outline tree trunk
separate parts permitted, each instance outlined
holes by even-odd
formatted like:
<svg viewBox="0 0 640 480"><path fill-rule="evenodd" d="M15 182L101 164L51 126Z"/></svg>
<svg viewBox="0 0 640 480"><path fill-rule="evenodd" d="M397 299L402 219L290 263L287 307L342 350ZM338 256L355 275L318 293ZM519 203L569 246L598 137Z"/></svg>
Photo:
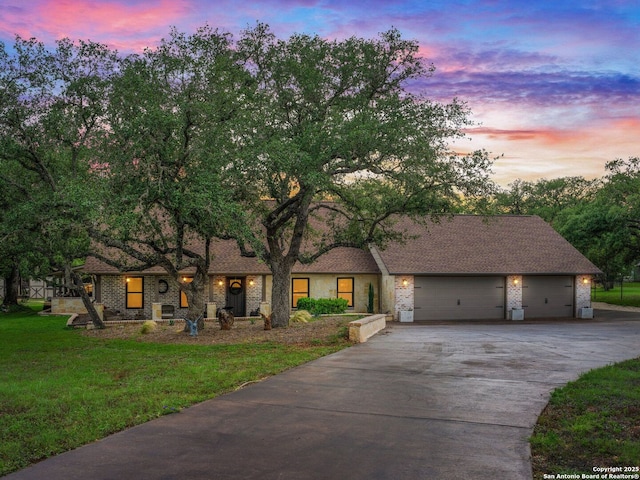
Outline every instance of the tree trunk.
<svg viewBox="0 0 640 480"><path fill-rule="evenodd" d="M73 284L72 288L81 298L94 326L101 329L105 328L105 324L99 316L92 301L84 287L84 283L80 275L76 272L70 270L70 278Z"/></svg>
<svg viewBox="0 0 640 480"><path fill-rule="evenodd" d="M290 302L291 267L285 259L279 262L272 262L271 268L273 276L272 295L271 304L272 302L272 310L271 323L274 328L289 326L290 312L291 311Z"/></svg>
<svg viewBox="0 0 640 480"><path fill-rule="evenodd" d="M186 296L189 307L187 318L192 321L199 319L197 326L198 330L204 329L205 325L204 319L205 315L205 307L204 282L200 281L195 277L194 277L193 281L187 284L181 285ZM185 321L185 332L189 332L190 330L188 325Z"/></svg>
<svg viewBox="0 0 640 480"><path fill-rule="evenodd" d="M20 278L18 268L14 263L8 275L4 279L5 289L5 293L2 304L4 306L14 306L18 304L18 298Z"/></svg>

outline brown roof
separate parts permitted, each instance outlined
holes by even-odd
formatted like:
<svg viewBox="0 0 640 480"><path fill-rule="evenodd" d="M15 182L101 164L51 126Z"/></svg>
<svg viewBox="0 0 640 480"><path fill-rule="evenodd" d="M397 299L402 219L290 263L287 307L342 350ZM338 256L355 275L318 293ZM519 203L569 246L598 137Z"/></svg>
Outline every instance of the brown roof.
<svg viewBox="0 0 640 480"><path fill-rule="evenodd" d="M428 223L424 226L403 217L396 227L414 237L403 244L392 244L379 254L389 274L426 274L435 275L464 274L469 275L508 274L597 274L601 271L587 259L549 225L537 216L497 216L491 217L459 215L450 218L444 218L438 223Z"/></svg>
<svg viewBox="0 0 640 480"><path fill-rule="evenodd" d="M377 265L368 251L354 248L337 248L324 255L311 265L296 264L293 269L293 273L367 273L376 274L380 273ZM209 270L210 274L231 275L254 274L267 274L271 273L266 265L256 258L242 257L235 241L230 240L213 241L211 247L212 261ZM88 257L84 267L85 272L96 274L118 274L119 270L93 257ZM164 270L158 266L144 271L148 274L163 274Z"/></svg>
<svg viewBox="0 0 640 480"><path fill-rule="evenodd" d="M536 216L498 216L490 217L460 215L450 218L444 218L438 223L428 222L424 226L403 216L395 227L412 237L404 243L392 243L378 254L383 267L392 275L411 274L440 275L577 274L597 274L601 272L548 224ZM296 264L292 273L361 273L379 274L380 270L370 252L353 248L338 248L327 253L311 265ZM232 275L270 274L268 267L256 258L242 257L235 241L212 241L212 261L209 274ZM89 256L83 270L96 274L117 274L119 270ZM162 274L163 270L158 267L144 271L150 274Z"/></svg>

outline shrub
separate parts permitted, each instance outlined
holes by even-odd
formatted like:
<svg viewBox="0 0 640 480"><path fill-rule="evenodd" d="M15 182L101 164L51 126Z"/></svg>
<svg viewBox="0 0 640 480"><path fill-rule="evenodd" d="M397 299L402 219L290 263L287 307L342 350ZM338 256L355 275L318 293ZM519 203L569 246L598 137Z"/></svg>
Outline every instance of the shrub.
<svg viewBox="0 0 640 480"><path fill-rule="evenodd" d="M348 301L342 298L331 298L333 299L324 298L316 299L304 297L298 300L297 307L300 310L308 310L312 315L331 314L340 314L346 312L348 305Z"/></svg>
<svg viewBox="0 0 640 480"><path fill-rule="evenodd" d="M368 298L367 309L367 313L373 313L374 311L374 288L372 283L369 283L368 290Z"/></svg>
<svg viewBox="0 0 640 480"><path fill-rule="evenodd" d="M154 332L157 328L157 326L158 326L156 322L152 320L148 320L143 323L143 324L140 331L141 334L146 334Z"/></svg>
<svg viewBox="0 0 640 480"><path fill-rule="evenodd" d="M303 297L298 299L296 306L297 310L305 310L311 312L312 312L315 306L315 300L311 298L305 297Z"/></svg>
<svg viewBox="0 0 640 480"><path fill-rule="evenodd" d="M293 323L308 323L312 316L310 312L306 310L298 310L291 316L290 321Z"/></svg>

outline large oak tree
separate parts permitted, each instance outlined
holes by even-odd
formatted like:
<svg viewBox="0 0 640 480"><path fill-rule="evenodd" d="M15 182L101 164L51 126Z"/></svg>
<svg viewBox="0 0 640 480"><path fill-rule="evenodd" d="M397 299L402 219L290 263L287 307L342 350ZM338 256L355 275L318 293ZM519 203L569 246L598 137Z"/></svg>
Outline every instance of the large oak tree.
<svg viewBox="0 0 640 480"><path fill-rule="evenodd" d="M242 215L223 180L222 173L230 158L238 105L247 76L231 48L231 36L204 26L192 35L186 35L175 30L155 48L123 59L110 96L107 120L109 132L96 154L101 160L102 178L100 194L104 200L100 217L90 231L96 243L94 255L124 271L141 271L153 267L162 267L175 287L185 293L189 307L188 319L198 319L203 327L204 300L210 262L210 242L217 237L239 236L243 228ZM190 277L189 282L182 281L185 275Z"/></svg>
<svg viewBox="0 0 640 480"><path fill-rule="evenodd" d="M115 54L103 45L90 42L74 43L65 39L56 42L56 48L51 51L34 39L26 40L18 37L10 55L1 44L0 53L0 183L3 189L4 210L0 220L0 236L3 241L3 254L12 257L14 264L28 264L28 274L56 270L64 273L67 288L81 296L96 326L102 326L79 275L72 267L75 260L86 256L89 250L89 240L85 226L96 210L91 188L91 150L103 131L105 99L116 62Z"/></svg>
<svg viewBox="0 0 640 480"><path fill-rule="evenodd" d="M461 157L451 150L451 141L462 136L462 130L468 123L468 109L460 101L444 104L429 100L424 93L414 94L410 88L431 76L435 69L418 57L418 42L403 39L397 30L391 30L374 39L353 38L330 41L317 36L294 35L285 40L278 40L264 24L244 33L237 46L254 81L251 92L247 92L243 106L249 114L244 117L243 129L236 132L236 141L241 150L229 171L238 199L253 216L254 233L244 249L263 260L273 273L272 309L274 326L287 326L290 312L289 294L291 271L296 262L309 263L334 248L346 246L364 248L372 241L382 246L391 238L401 238L403 233L394 228L394 216L402 213L419 219L451 213L462 195L478 195L489 185L488 170L490 163L484 151ZM318 217L325 228L313 230L309 227L312 217Z"/></svg>

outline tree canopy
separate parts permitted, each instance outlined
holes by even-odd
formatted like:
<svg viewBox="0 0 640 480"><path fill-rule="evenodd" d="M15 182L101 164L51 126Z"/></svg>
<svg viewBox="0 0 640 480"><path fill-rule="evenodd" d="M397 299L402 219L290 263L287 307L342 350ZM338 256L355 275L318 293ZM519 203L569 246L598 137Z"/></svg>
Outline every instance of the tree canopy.
<svg viewBox="0 0 640 480"><path fill-rule="evenodd" d="M96 324L101 324L84 289L82 280L72 268L73 260L89 254L89 238L83 226L93 211L89 187L92 158L90 152L103 129L105 97L115 70L116 56L106 46L90 42L72 42L66 39L56 42L56 49L50 52L39 41L17 37L14 47L16 55L9 55L1 44L0 53L0 181L3 185L6 205L2 217L3 249L13 249L5 253L28 267L28 273L51 269L63 272L69 289L81 295Z"/></svg>
<svg viewBox="0 0 640 480"><path fill-rule="evenodd" d="M516 180L509 187L496 193L493 199L493 212L498 213L538 215L548 222L582 253L603 271L605 285L610 285L613 280L621 275L627 275L640 260L640 159L631 157L627 160L617 159L605 164L606 174L601 178L590 180L581 177L565 177L553 179L542 179L535 182Z"/></svg>
<svg viewBox="0 0 640 480"><path fill-rule="evenodd" d="M403 235L394 229L394 215L433 216L454 212L461 195L477 195L487 191L490 161L484 151L460 157L449 146L469 123L467 106L457 101L445 105L409 92L409 82L429 77L435 69L417 56L418 42L403 39L398 30L389 30L375 39L351 38L335 42L308 35L294 35L285 40L277 39L266 25L258 24L234 42L230 35L205 26L190 36L174 30L157 48L124 58L100 44L60 40L54 53L35 40L17 39L14 58L2 51L2 117L3 164L6 181L23 194L13 209L28 208L40 229L35 236L54 242L43 254L48 260L55 259L68 270L72 258L88 253L91 235L94 254L126 271L160 265L187 295L194 318L201 308L209 264L208 246L214 238L236 238L244 255L257 255L273 272L273 325L288 324L290 271L296 262L310 263L332 249L345 246L362 248L374 241L381 245ZM323 231L309 228L309 219L322 216ZM186 285L179 280L185 269L193 272L194 281Z"/></svg>
<svg viewBox="0 0 640 480"><path fill-rule="evenodd" d="M100 160L102 181L98 193L102 197L101 215L90 230L93 239L111 250L105 251L96 246L95 255L123 271L140 271L157 266L162 267L179 289L185 293L189 306L189 317L194 321L204 313L204 293L211 261L209 245L212 239L241 234L243 228L242 215L223 179L223 173L232 154L234 129L241 92L246 76L232 49L229 35L204 27L191 36L174 31L155 49L149 49L141 55L131 55L121 61L119 75L113 81L106 120L110 130L95 153ZM182 281L185 274L189 275L189 282Z"/></svg>
<svg viewBox="0 0 640 480"><path fill-rule="evenodd" d="M617 159L606 164L607 173L602 180L601 187L590 201L569 209L562 213L558 226L559 231L575 246L604 271L605 285L610 285L618 275L627 275L640 262L640 158L630 158L627 160Z"/></svg>
<svg viewBox="0 0 640 480"><path fill-rule="evenodd" d="M238 133L239 151L228 172L237 200L254 217L252 237L244 245L264 261L273 273L273 325L280 326L288 324L290 275L295 262L310 263L335 247L364 247L374 241L383 246L391 238L402 238L402 233L393 228L395 214L405 214L421 218L451 213L463 194L474 195L488 190L490 161L484 151L465 156L456 155L450 148L450 141L463 135L462 128L468 124L468 108L458 101L442 104L414 94L408 88L409 82L429 77L434 69L417 56L418 42L403 39L397 30L389 30L375 39L352 38L330 41L317 36L295 35L285 40L277 39L264 24L245 32L237 45L254 82L241 105L248 112ZM312 217L319 217L324 227L320 231L308 228Z"/></svg>
<svg viewBox="0 0 640 480"><path fill-rule="evenodd" d="M13 55L0 47L0 187L3 191L0 218L0 273L7 275L18 267L32 273L56 268L67 273L68 284L81 294L84 290L71 268L73 261L90 253L127 272L160 266L188 298L192 320L204 311L204 293L211 259L208 246L216 239L235 239L243 255L258 257L273 272L272 306L274 327L289 324L291 272L296 263L310 264L334 248L366 248L372 241L381 246L404 237L394 222L403 214L419 221L468 210L472 199L479 199L495 213L540 215L608 274L620 273L640 258L640 159L610 161L605 178L591 181L578 176L532 182L520 180L497 192L490 179L491 161L483 150L460 156L452 146L470 124L470 109L458 99L442 104L410 89L415 84L427 85L436 68L418 56L418 44L392 29L372 39L327 40L315 35L298 34L279 40L266 25L258 24L235 39L228 33L205 26L190 35L173 30L159 45L140 54L123 56L101 44L60 40L51 52L35 39L16 38ZM182 279L186 274L194 279L187 284Z"/></svg>

